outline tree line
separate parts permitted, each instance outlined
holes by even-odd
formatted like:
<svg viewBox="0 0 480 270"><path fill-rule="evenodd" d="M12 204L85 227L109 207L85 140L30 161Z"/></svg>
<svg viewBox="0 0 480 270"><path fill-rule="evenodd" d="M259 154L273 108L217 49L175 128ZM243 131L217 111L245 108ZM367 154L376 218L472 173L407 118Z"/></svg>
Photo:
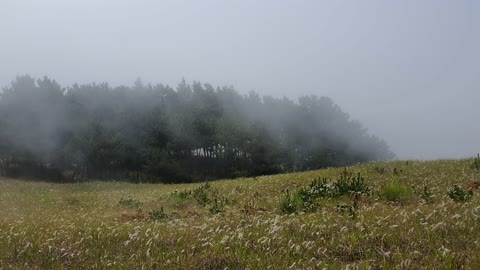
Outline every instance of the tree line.
<svg viewBox="0 0 480 270"><path fill-rule="evenodd" d="M17 77L8 87L4 87L0 95L0 176L30 178L65 182L92 179L117 180L139 182L186 182L300 171L379 160L391 159L394 155L384 141L370 134L358 121L354 121L327 97L305 96L295 101L285 98L261 97L256 93L241 94L232 87L214 87L207 83L181 81L175 89L164 84L150 85L138 80L131 86L110 87L107 83L77 84L63 89L56 81L45 77L39 80L26 75Z"/></svg>

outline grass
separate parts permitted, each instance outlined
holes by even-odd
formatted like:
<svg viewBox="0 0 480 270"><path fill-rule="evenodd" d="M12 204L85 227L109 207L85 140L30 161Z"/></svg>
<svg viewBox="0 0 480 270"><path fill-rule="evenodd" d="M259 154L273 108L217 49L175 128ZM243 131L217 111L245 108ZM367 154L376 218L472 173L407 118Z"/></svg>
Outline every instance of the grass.
<svg viewBox="0 0 480 270"><path fill-rule="evenodd" d="M474 190L473 195L461 203L452 200L448 194L458 184L464 191L470 182L479 180L477 170L471 167L471 160L443 160L426 162L401 161L360 165L347 168L354 178L360 173L369 189L369 195L357 198L347 195L321 198L314 211L282 212L282 203L287 195L296 204L295 193L318 179L336 179L344 172L343 168L212 182L208 184L157 185L110 182L96 182L72 184L57 184L0 179L0 268L43 269L142 269L323 269L366 269L370 267L374 269L480 269L480 201L478 190ZM389 198L407 198L400 203L391 203ZM384 193L391 183L396 183L391 189L392 197Z"/></svg>
<svg viewBox="0 0 480 270"><path fill-rule="evenodd" d="M381 196L388 201L397 202L403 202L408 200L412 198L413 196L413 192L414 190L410 187L397 181L393 181L386 184L383 188L381 192Z"/></svg>

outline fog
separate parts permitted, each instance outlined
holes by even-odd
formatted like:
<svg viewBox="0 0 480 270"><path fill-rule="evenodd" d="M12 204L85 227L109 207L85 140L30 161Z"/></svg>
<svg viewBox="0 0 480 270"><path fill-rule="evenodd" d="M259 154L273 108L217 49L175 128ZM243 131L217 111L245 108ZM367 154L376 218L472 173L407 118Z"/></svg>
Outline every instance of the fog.
<svg viewBox="0 0 480 270"><path fill-rule="evenodd" d="M359 2L321 1L128 1L112 0L56 1L50 0L38 1L2 0L0 4L0 86L8 86L17 75L27 74L39 78L46 74L64 86L104 81L114 86L131 85L138 77L147 82L168 84L174 86L183 78L211 83L215 85L232 85L243 94L253 89L262 95L293 98L306 95L328 96L354 119L358 119L374 134L385 140L399 158L427 159L467 157L479 152L480 126L477 119L480 114L480 34L478 28L480 24L480 3L476 1L363 1Z"/></svg>

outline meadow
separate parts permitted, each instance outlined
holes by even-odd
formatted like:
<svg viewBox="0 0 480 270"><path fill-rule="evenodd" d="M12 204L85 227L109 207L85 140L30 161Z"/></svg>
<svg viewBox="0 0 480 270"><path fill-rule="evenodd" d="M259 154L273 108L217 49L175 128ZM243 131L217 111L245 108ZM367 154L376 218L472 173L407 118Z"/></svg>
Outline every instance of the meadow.
<svg viewBox="0 0 480 270"><path fill-rule="evenodd" d="M472 183L480 180L480 170L473 159L458 160L378 162L340 168L192 184L138 184L96 181L70 184L57 184L24 180L0 179L0 269L480 269L480 196ZM362 180L355 183L364 188L353 194L329 193L347 170L349 177Z"/></svg>

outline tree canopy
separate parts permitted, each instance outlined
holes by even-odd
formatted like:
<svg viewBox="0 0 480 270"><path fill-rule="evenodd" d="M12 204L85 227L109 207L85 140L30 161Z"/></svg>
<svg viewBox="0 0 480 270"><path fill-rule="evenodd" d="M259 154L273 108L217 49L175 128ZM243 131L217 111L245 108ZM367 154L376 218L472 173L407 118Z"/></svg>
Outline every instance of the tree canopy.
<svg viewBox="0 0 480 270"><path fill-rule="evenodd" d="M243 96L232 87L214 87L207 83L181 81L175 89L167 85L158 85L145 84L138 80L131 86L110 87L107 83L76 85L63 89L57 82L46 77L37 80L27 75L17 77L10 86L4 88L0 96L0 174L12 177L24 177L57 181L75 181L87 179L124 180L139 182L186 182L307 170L379 160L391 159L394 155L384 141L368 133L361 123L354 121L328 97L304 96L295 101L286 98L260 97L255 91Z"/></svg>

